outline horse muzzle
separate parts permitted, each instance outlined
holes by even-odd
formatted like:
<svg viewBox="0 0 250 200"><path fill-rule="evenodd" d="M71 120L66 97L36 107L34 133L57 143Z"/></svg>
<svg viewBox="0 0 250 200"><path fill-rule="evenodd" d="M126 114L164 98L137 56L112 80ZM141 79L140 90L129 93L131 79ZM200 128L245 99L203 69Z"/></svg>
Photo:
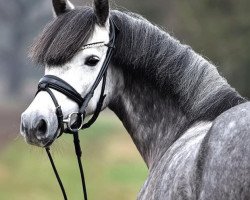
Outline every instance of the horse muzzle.
<svg viewBox="0 0 250 200"><path fill-rule="evenodd" d="M50 118L40 115L36 113L26 113L24 112L21 117L21 120L20 131L22 135L29 144L41 147L45 147L52 143L54 140L57 134L55 130L56 130L57 124L52 124L48 121Z"/></svg>

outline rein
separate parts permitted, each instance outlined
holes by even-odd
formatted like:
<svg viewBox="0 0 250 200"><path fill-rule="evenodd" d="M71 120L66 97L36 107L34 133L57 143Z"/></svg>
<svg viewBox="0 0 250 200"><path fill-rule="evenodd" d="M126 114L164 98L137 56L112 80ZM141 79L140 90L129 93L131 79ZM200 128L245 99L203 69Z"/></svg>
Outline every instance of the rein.
<svg viewBox="0 0 250 200"><path fill-rule="evenodd" d="M64 187L56 168L55 164L51 155L49 147L56 137L60 137L64 132L73 135L73 140L79 168L81 178L83 195L85 200L87 200L87 191L85 181L84 172L81 160L82 152L80 144L79 135L79 130L88 128L95 122L99 115L101 111L103 104L104 100L106 96L104 93L106 84L107 70L111 60L113 53L116 36L119 30L111 19L110 22L110 40L108 44L101 43L86 44L82 49L90 48L97 45L107 46L108 48L105 60L97 77L89 92L85 96L84 98L70 85L66 82L58 77L51 75L46 75L39 81L37 94L41 91L46 91L50 96L56 108L56 113L58 121L58 127L54 138L51 143L47 144L45 148L52 167L62 192L64 200L68 200ZM58 91L66 96L73 101L77 103L79 107L79 111L76 113L71 113L68 118L64 120L63 112L56 98L51 89ZM94 95L95 90L101 81L102 80L102 85L100 97L93 115L89 121L85 123L84 122L86 115L86 109L90 101Z"/></svg>

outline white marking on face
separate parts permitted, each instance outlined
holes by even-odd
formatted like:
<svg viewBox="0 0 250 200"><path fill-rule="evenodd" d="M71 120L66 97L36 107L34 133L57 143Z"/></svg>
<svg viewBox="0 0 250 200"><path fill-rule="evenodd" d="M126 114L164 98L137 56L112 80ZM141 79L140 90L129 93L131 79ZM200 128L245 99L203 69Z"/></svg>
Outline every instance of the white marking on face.
<svg viewBox="0 0 250 200"><path fill-rule="evenodd" d="M74 88L84 97L88 92L91 88L99 73L103 63L106 57L107 50L107 46L100 46L98 47L88 48L81 51L76 55L74 57L71 61L60 67L46 67L45 72L46 75L53 75L58 77L62 79L68 83ZM90 44L98 42L104 42L106 45L109 41L109 28L96 26L92 39L91 37L87 43ZM70 105L71 100L70 100L64 95L56 91L53 91L58 101L62 106L63 112L65 116L70 114L73 109L73 113L78 111L78 107L75 102L74 110L72 106L68 106L64 107L63 104ZM100 96L101 88L101 82L97 88L93 97L89 103L87 110L87 114L92 114L95 109ZM89 66L85 64L86 60L92 56L94 56L100 59L100 60L96 66Z"/></svg>

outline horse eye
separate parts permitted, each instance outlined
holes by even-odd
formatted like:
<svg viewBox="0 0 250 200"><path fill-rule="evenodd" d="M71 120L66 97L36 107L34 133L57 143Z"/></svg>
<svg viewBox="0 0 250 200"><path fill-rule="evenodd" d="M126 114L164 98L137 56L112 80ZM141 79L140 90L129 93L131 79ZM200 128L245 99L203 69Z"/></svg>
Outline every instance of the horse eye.
<svg viewBox="0 0 250 200"><path fill-rule="evenodd" d="M96 56L91 56L87 58L85 62L85 65L92 66L98 65L96 64L100 61L98 57Z"/></svg>

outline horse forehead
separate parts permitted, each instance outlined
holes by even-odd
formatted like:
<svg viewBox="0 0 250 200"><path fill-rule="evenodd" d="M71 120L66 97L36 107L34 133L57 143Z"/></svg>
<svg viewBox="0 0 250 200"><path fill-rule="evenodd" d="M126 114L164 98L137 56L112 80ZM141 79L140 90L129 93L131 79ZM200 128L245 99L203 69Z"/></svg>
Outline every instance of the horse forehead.
<svg viewBox="0 0 250 200"><path fill-rule="evenodd" d="M102 26L95 25L94 31L92 36L88 41L87 43L104 42L107 43L109 42L109 28L106 26L100 27Z"/></svg>

